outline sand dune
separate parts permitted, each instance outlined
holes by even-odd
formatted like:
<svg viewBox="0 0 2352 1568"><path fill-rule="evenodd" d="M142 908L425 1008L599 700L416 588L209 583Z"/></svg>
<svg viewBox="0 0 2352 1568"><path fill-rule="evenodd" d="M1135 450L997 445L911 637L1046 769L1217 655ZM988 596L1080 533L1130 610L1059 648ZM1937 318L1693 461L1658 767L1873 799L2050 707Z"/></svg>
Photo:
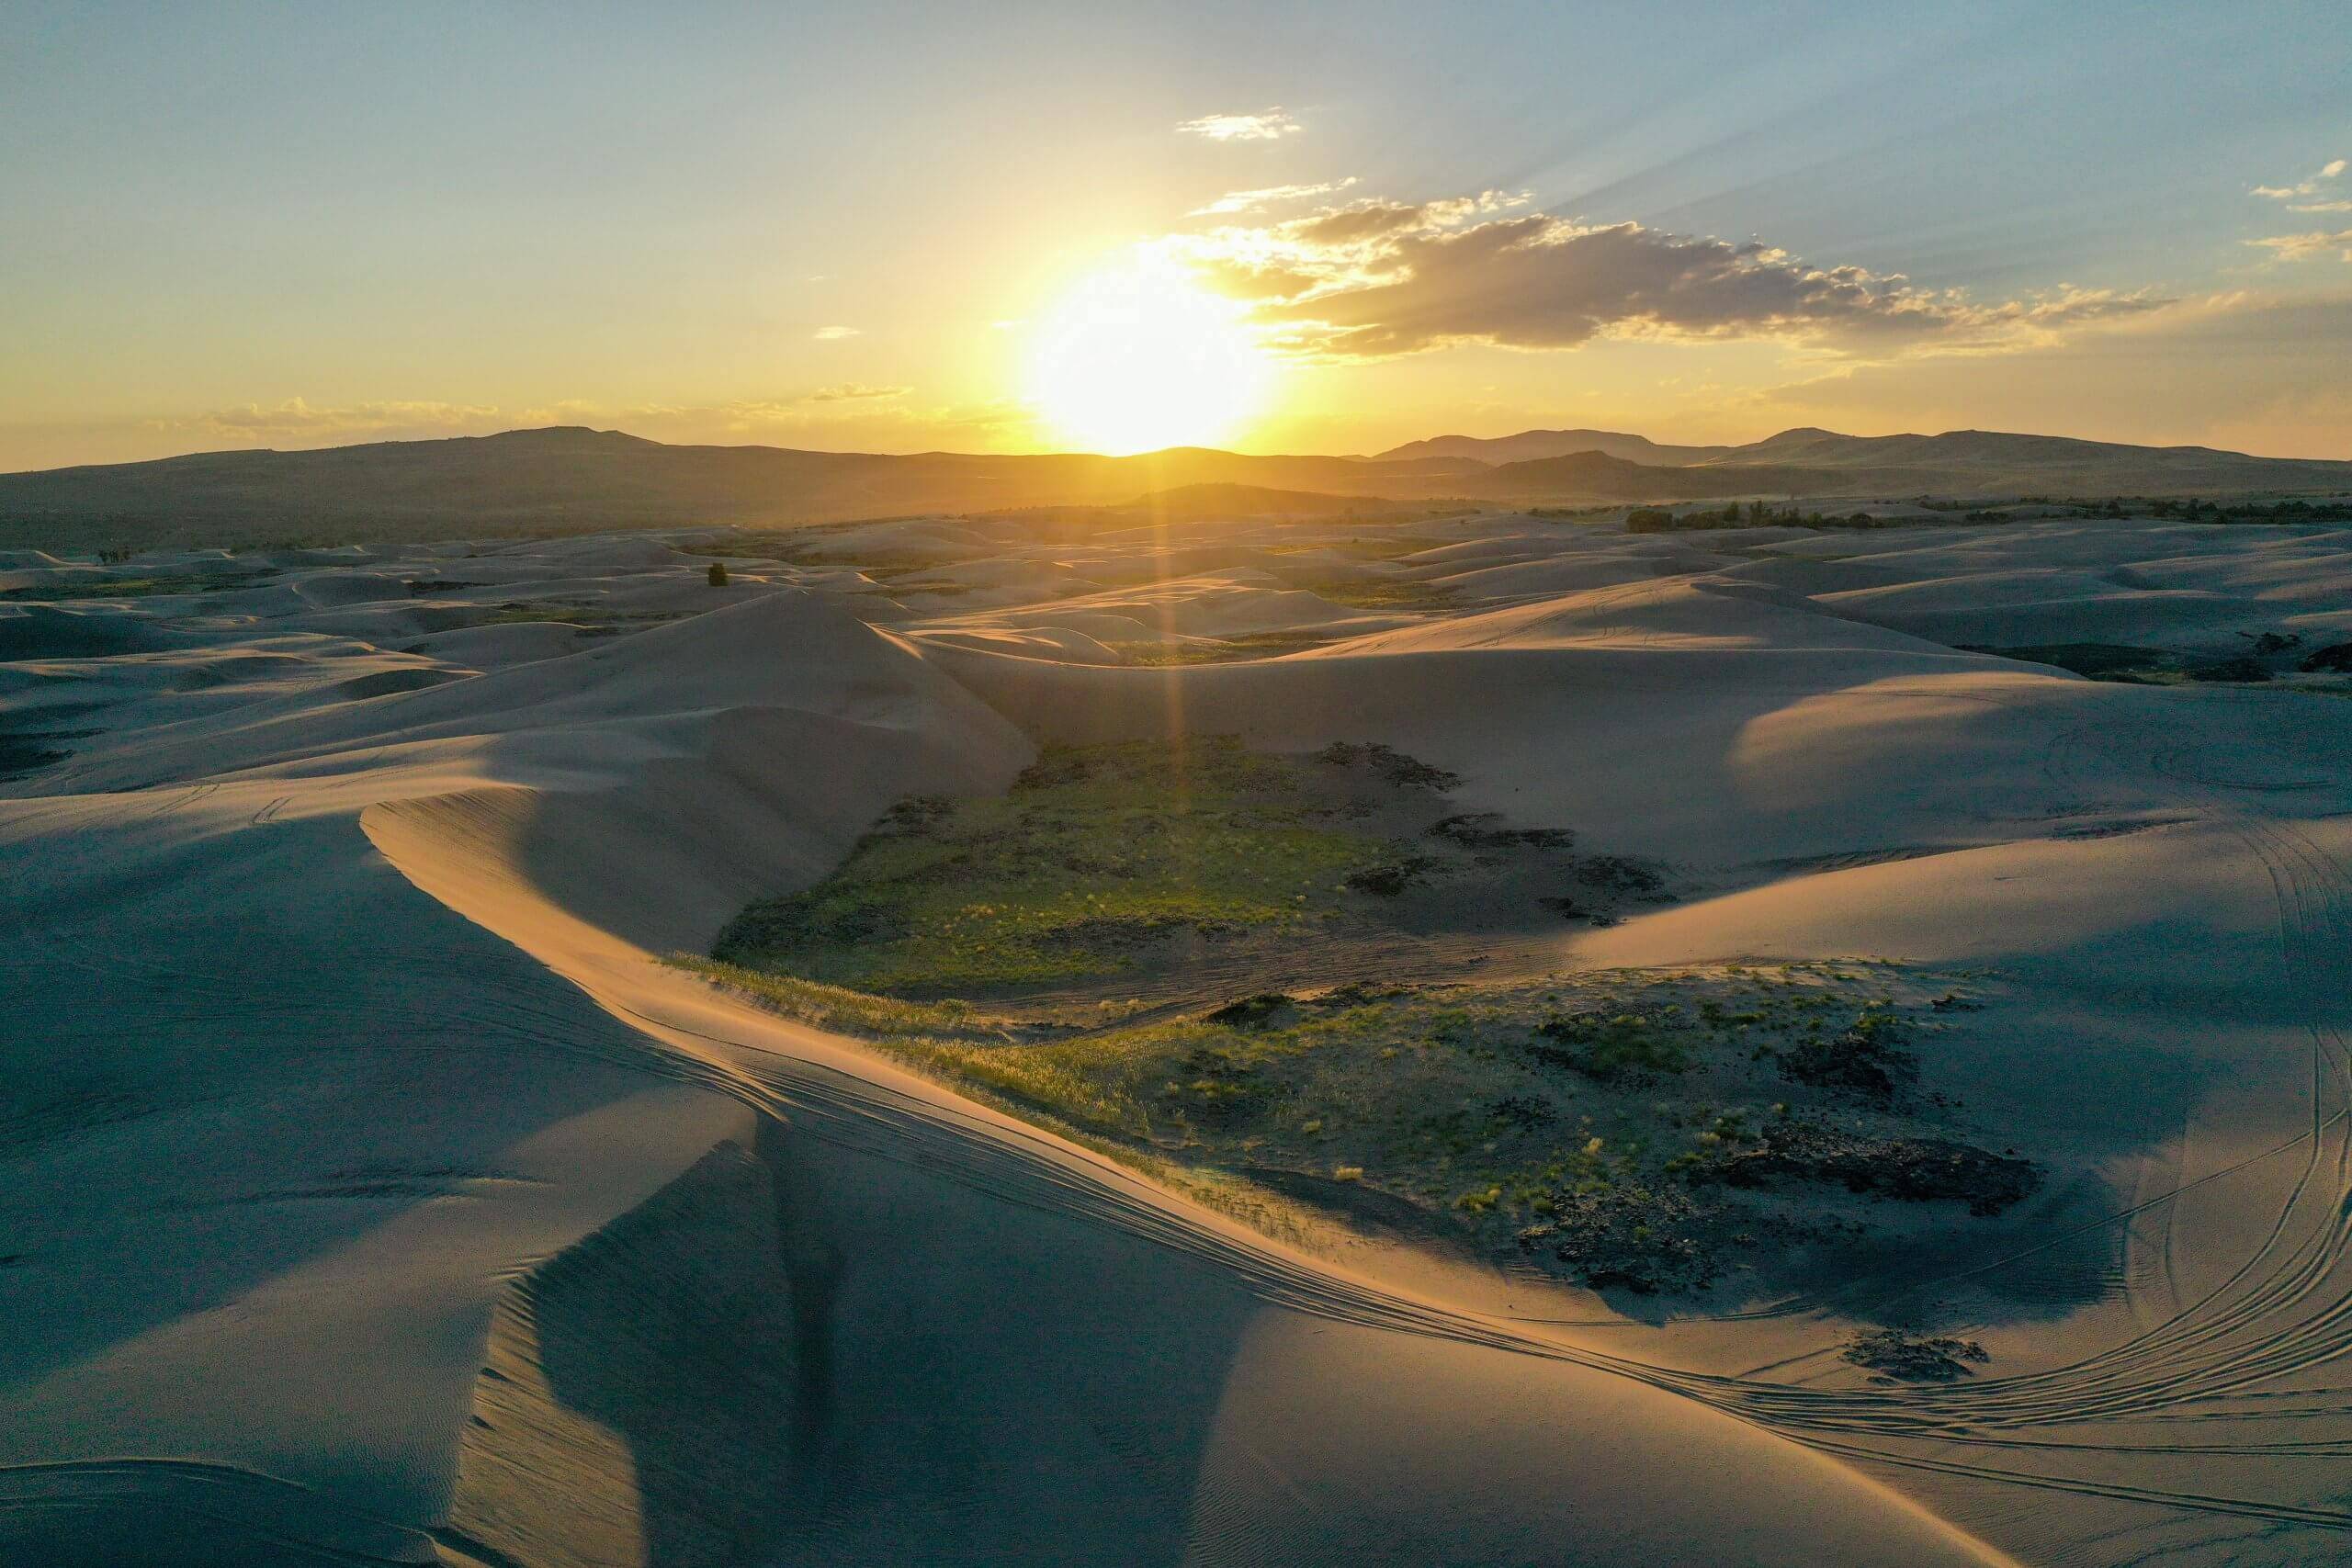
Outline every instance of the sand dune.
<svg viewBox="0 0 2352 1568"><path fill-rule="evenodd" d="M731 583L651 536L220 558L220 588L1 604L0 902L12 930L0 1161L0 1557L30 1562L602 1563L908 1562L2309 1562L2341 1553L2346 1326L2352 705L2282 649L2268 685L2120 685L1950 645L2130 641L2195 656L2342 613L2343 531L2113 524L1627 536L1606 525L1494 517L1315 525L1189 524L1098 539L933 520L827 536L822 560L738 556ZM1985 993L1967 1032L1924 1063L1922 1088L2031 1151L2048 1180L1997 1222L1890 1203L1881 1241L1796 1292L1652 1303L1301 1220L1264 1229L1113 1156L660 962L705 949L744 904L820 880L894 800L1001 792L1047 742L1229 733L1283 754L1374 739L1462 776L1454 799L1669 865L1680 899L1608 928L1557 923L1540 946L1560 970L1865 956L1970 969ZM1894 1323L1981 1340L1992 1359L1952 1383L1876 1383L1838 1353L1855 1325ZM888 574L912 558L967 592L925 600Z"/></svg>

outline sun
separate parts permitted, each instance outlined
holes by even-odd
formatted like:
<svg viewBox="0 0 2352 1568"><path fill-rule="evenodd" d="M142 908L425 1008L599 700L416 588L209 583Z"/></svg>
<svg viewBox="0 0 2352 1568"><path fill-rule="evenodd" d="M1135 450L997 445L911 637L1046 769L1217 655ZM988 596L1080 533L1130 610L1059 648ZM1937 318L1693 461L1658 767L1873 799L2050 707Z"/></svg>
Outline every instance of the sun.
<svg viewBox="0 0 2352 1568"><path fill-rule="evenodd" d="M1028 401L1057 436L1086 450L1122 455L1175 446L1210 445L1230 437L1261 408L1272 378L1272 364L1243 319L1240 305L1203 289L1173 263L1142 256L1085 276L1038 322L1033 336L1025 385Z"/></svg>

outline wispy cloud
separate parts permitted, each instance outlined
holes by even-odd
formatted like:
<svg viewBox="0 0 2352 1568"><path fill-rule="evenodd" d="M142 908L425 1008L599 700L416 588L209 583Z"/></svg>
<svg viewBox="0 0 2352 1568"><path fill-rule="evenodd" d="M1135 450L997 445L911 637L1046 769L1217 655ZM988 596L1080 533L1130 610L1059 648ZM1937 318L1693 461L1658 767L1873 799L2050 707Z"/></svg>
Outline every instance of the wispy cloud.
<svg viewBox="0 0 2352 1568"><path fill-rule="evenodd" d="M2289 186L2258 186L2252 187L2252 195L2286 203L2290 211L2314 214L2352 212L2352 199L2335 194L2344 188L2336 184L2347 170L2347 159L2336 158L2325 164L2313 175ZM2352 262L2352 230L2332 231L2317 231L2260 238L2245 242L2248 245L2270 251L2275 260L2285 262L2301 261L2340 248L2346 262Z"/></svg>
<svg viewBox="0 0 2352 1568"><path fill-rule="evenodd" d="M911 392L911 388L901 386L871 386L860 383L844 383L818 389L803 400L813 403L866 401L901 398Z"/></svg>
<svg viewBox="0 0 2352 1568"><path fill-rule="evenodd" d="M2335 184L2346 171L2347 160L2339 158L2327 163L2313 175L2290 186L2258 186L2252 188L2252 195L2287 202L2290 210L2305 213L2322 213L2352 211L2352 199L2329 194L2341 188Z"/></svg>
<svg viewBox="0 0 2352 1568"><path fill-rule="evenodd" d="M2352 228L2333 231L2313 231L2249 240L2246 244L2270 250L2278 260L2290 262L2309 259L2333 250L2340 251L2343 260L2352 264Z"/></svg>
<svg viewBox="0 0 2352 1568"><path fill-rule="evenodd" d="M1299 132L1304 127L1282 108L1277 107L1258 113L1214 114L1182 122L1175 128L1178 133L1195 136L1216 142L1272 141Z"/></svg>
<svg viewBox="0 0 2352 1568"><path fill-rule="evenodd" d="M2251 193L2256 196L2291 203L2302 198L2320 197L2346 171L2348 160L2338 158L2326 163L2314 175L2290 186L2258 186L2252 187ZM2296 207L2295 210L2340 210L2340 204L2332 204L2323 208Z"/></svg>
<svg viewBox="0 0 2352 1568"><path fill-rule="evenodd" d="M812 334L813 340L820 342L841 341L863 335L861 329L841 325L828 325L818 328Z"/></svg>
<svg viewBox="0 0 2352 1568"><path fill-rule="evenodd" d="M310 437L338 434L360 435L417 431L468 433L503 429L515 422L507 412L491 405L470 405L432 400L374 400L344 405L316 405L299 396L272 405L249 403L207 412L191 419L158 422L168 427L198 430L245 440Z"/></svg>
<svg viewBox="0 0 2352 1568"><path fill-rule="evenodd" d="M1353 186L1359 182L1356 176L1349 176L1334 182L1286 185L1258 189L1229 192L1186 215L1191 217L1248 214L1261 211L1268 208L1335 193Z"/></svg>
<svg viewBox="0 0 2352 1568"><path fill-rule="evenodd" d="M1818 266L1763 243L1679 234L1631 222L1600 225L1522 211L1527 197L1494 191L1421 204L1365 200L1276 223L1230 226L1159 242L1224 291L1247 301L1276 346L1307 356L1376 358L1472 342L1523 349L1567 349L1601 337L1801 339L1827 353L1862 355L1928 352L1988 352L2037 341L2092 320L2146 312L2170 302L2154 295L2063 287L2048 294L1987 303L1852 265Z"/></svg>

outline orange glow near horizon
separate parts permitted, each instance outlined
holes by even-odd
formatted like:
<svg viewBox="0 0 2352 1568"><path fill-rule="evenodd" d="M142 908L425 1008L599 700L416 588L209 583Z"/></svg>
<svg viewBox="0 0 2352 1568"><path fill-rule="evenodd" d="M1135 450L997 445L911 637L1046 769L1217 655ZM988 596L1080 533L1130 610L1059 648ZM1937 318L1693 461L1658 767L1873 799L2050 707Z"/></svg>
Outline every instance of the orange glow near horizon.
<svg viewBox="0 0 2352 1568"><path fill-rule="evenodd" d="M1025 397L1046 431L1074 448L1122 455L1175 446L1215 445L1233 440L1268 406L1275 368L1246 322L1238 304L1200 288L1182 268L1163 260L1142 257L1090 274L1074 286L1036 326L1026 366Z"/></svg>

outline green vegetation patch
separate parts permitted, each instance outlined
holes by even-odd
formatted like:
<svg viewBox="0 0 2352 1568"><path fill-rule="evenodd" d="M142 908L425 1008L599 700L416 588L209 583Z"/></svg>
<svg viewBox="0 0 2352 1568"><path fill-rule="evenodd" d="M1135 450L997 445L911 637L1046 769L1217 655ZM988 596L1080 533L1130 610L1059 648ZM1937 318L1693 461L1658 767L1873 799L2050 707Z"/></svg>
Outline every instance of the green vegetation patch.
<svg viewBox="0 0 2352 1568"><path fill-rule="evenodd" d="M229 591L252 587L278 573L277 568L260 568L248 571L230 573L168 574L134 578L71 578L40 586L0 591L0 602L56 602L146 597Z"/></svg>
<svg viewBox="0 0 2352 1568"><path fill-rule="evenodd" d="M1425 551L1444 541L1444 535L1402 532L1383 536L1338 538L1312 538L1297 542L1275 544L1261 547L1264 554L1278 557L1332 553L1358 560L1381 561L1395 559Z"/></svg>
<svg viewBox="0 0 2352 1568"><path fill-rule="evenodd" d="M1400 576L1291 581L1285 586L1292 590L1311 592L1332 604L1351 608L1408 612L1432 611L1449 607L1457 597L1455 589Z"/></svg>
<svg viewBox="0 0 2352 1568"><path fill-rule="evenodd" d="M1317 788L1311 761L1250 752L1227 737L1179 741L1047 748L1004 797L962 800L923 796L899 804L827 881L797 895L752 905L722 933L714 956L742 967L914 998L982 995L1082 984L1131 971L1158 942L1179 935L1210 939L1305 933L1343 908L1347 879L1388 863L1394 852Z"/></svg>
<svg viewBox="0 0 2352 1568"><path fill-rule="evenodd" d="M2246 684L2266 683L2291 661L2302 640L2298 636L2267 633L2246 635L2246 651L2233 656L2195 660L2160 649L2094 643L2014 646L1959 645L1961 649L2058 667L2094 680L2137 684L2177 685L2189 682ZM2342 667L2313 662L2318 654L2295 666L2305 672Z"/></svg>
<svg viewBox="0 0 2352 1568"><path fill-rule="evenodd" d="M558 624L578 626L586 636L611 636L684 618L684 612L617 612L587 602L567 601L526 602L509 601L493 607L470 624L477 626Z"/></svg>
<svg viewBox="0 0 2352 1568"><path fill-rule="evenodd" d="M2037 1187L2035 1167L1957 1137L1946 1104L1911 1090L1917 1057L1974 1005L1951 977L1859 963L1587 972L1521 984L1420 986L1354 983L1311 994L1255 993L1170 1013L1136 1014L1106 1003L1093 1022L1022 1021L961 1002L904 1002L705 961L680 962L810 1022L865 1035L887 1053L989 1100L1147 1165L1249 1183L1349 1215L1409 1216L1423 1232L1600 1287L1685 1294L1803 1245L1854 1235L1876 1201L1946 1204L1956 1224L2004 1212ZM1858 1050L1886 1079L1823 1072Z"/></svg>
<svg viewBox="0 0 2352 1568"><path fill-rule="evenodd" d="M2052 666L2093 679L2129 682L2147 681L2174 673L2178 662L2165 650L2142 647L2092 643L2073 643L2052 645L1998 646L1987 645L1960 645L1962 650Z"/></svg>
<svg viewBox="0 0 2352 1568"><path fill-rule="evenodd" d="M76 739L99 732L95 730L28 731L0 732L0 783L12 782L67 759L72 753L70 749L52 746L48 742Z"/></svg>
<svg viewBox="0 0 2352 1568"><path fill-rule="evenodd" d="M1148 666L1176 666L1269 658L1326 645L1337 639L1329 630L1264 632L1220 638L1196 638L1180 642L1162 639L1121 641L1106 645L1125 656L1128 663Z"/></svg>
<svg viewBox="0 0 2352 1568"><path fill-rule="evenodd" d="M1655 898L1661 879L1642 862L1579 852L1576 834L1459 810L1447 797L1462 780L1382 743L1341 741L1310 756L1256 754L1227 737L1047 749L1001 797L902 800L822 884L745 909L694 971L818 1027L859 1035L908 1065L1098 1147L1230 1197L1243 1189L1427 1234L1600 1287L1680 1293L1863 1230L1871 1203L1947 1204L1955 1224L2006 1211L2040 1180L2030 1161L1966 1143L1949 1102L1920 1089L1923 1055L1974 1006L1963 979L1862 962L1518 974L1461 983L1442 965L1400 976L1398 932L1443 932L1481 897L1531 907Z"/></svg>

